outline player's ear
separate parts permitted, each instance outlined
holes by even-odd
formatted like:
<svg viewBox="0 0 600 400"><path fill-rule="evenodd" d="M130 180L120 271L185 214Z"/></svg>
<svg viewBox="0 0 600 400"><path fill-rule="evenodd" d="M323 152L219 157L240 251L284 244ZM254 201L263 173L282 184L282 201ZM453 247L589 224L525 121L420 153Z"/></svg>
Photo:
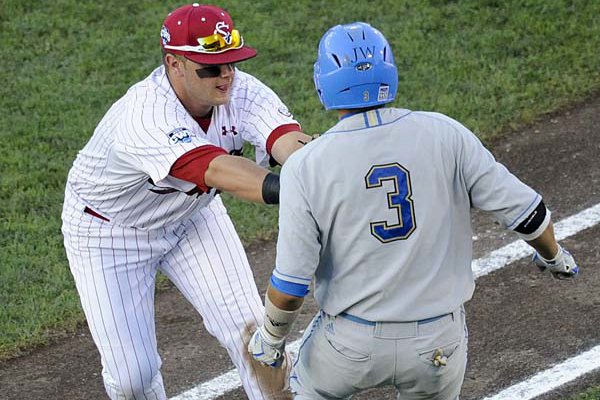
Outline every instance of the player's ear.
<svg viewBox="0 0 600 400"><path fill-rule="evenodd" d="M170 74L174 74L178 76L182 76L185 62L186 62L185 58L170 53L166 53L163 57L163 62L167 70Z"/></svg>

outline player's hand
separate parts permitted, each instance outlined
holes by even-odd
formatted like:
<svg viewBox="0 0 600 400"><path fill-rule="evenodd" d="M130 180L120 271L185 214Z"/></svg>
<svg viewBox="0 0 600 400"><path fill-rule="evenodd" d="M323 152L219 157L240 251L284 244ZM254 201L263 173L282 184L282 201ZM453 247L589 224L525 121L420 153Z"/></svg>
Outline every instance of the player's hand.
<svg viewBox="0 0 600 400"><path fill-rule="evenodd" d="M264 364L274 368L277 368L281 366L284 360L285 348L285 340L278 340L275 338L265 330L264 326L260 326L256 331L251 338L247 349L254 359Z"/></svg>
<svg viewBox="0 0 600 400"><path fill-rule="evenodd" d="M532 261L536 264L541 271L549 270L556 279L565 279L572 278L578 275L579 272L577 264L571 254L566 250L559 246L559 250L556 256L550 260L545 259L536 252L533 257Z"/></svg>

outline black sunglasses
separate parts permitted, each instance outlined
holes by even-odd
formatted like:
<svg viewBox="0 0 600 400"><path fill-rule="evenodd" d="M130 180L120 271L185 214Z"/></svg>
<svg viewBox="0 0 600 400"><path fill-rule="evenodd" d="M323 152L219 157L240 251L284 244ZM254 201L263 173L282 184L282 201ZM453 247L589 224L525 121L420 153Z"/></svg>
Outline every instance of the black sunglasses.
<svg viewBox="0 0 600 400"><path fill-rule="evenodd" d="M212 78L217 77L221 75L221 70L222 66L225 66L231 70L235 69L234 68L234 64L230 63L228 64L224 64L212 65L201 68L194 70L199 78Z"/></svg>

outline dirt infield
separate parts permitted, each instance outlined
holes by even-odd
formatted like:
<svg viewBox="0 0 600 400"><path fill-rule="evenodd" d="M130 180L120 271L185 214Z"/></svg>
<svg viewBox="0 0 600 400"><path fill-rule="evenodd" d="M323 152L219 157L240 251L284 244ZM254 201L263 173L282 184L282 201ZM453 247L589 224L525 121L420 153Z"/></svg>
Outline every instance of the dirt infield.
<svg viewBox="0 0 600 400"><path fill-rule="evenodd" d="M466 305L469 330L469 363L461 399L479 399L497 392L555 364L600 344L600 296L599 245L600 229L598 225L562 241L581 265L582 275L575 281L568 282L553 280L549 274L540 274L527 259L523 259L478 280L474 298ZM494 140L489 147L498 159L542 194L555 222L600 202L600 97L598 95L565 111L548 116L537 123ZM75 336L34 351L26 356L0 363L0 399L106 399L100 375L100 361L87 329L83 327ZM230 370L232 366L225 352L205 330L199 317L173 287L157 295L157 325L160 351L163 361L163 376L170 397ZM516 239L513 234L502 231L487 214L475 213L472 218L476 237L474 244L474 258L479 257ZM274 262L274 243L262 243L247 249L259 286L263 292ZM595 372L542 397L546 399L564 399L590 385L600 385L600 369ZM354 397L361 399L393 398L393 392L380 388ZM314 302L309 301L295 327L305 327L315 309ZM245 395L239 389L221 397L228 399L245 399Z"/></svg>

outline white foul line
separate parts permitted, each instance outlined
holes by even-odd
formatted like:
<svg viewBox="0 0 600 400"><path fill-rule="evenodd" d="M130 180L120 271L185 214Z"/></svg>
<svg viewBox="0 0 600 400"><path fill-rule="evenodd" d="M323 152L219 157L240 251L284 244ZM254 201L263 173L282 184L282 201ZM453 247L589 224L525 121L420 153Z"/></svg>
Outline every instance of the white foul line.
<svg viewBox="0 0 600 400"><path fill-rule="evenodd" d="M236 389L242 385L239 375L236 369L232 369L226 373L201 384L179 395L170 399L171 400L212 400L228 392ZM292 354L293 359L296 355L301 341L300 339L286 345L286 349Z"/></svg>
<svg viewBox="0 0 600 400"><path fill-rule="evenodd" d="M472 267L475 278L486 275L532 253L532 249L522 240L518 240L492 252L486 256L473 261ZM172 400L211 400L241 386L241 381L237 372L235 369L201 384L171 399ZM583 230L592 227L600 222L600 203L554 224L555 234L558 240L562 240ZM587 352L575 357L549 370L537 375L533 379L549 371L565 369L569 371L580 371L569 380L590 371L590 369L584 370L578 365L587 363L588 358L580 358L595 350L589 358L589 363L596 363L594 368L600 367L599 346ZM533 397L515 397L514 393L520 392L512 392L506 397L493 397L494 400L507 399L529 399ZM296 353L301 341L297 340L286 346L292 353ZM540 394L558 387L543 383L539 385Z"/></svg>
<svg viewBox="0 0 600 400"><path fill-rule="evenodd" d="M483 400L528 400L545 393L573 380L600 367L600 346L595 347L547 370L539 373L528 379L518 384L512 386L491 397L487 397Z"/></svg>

